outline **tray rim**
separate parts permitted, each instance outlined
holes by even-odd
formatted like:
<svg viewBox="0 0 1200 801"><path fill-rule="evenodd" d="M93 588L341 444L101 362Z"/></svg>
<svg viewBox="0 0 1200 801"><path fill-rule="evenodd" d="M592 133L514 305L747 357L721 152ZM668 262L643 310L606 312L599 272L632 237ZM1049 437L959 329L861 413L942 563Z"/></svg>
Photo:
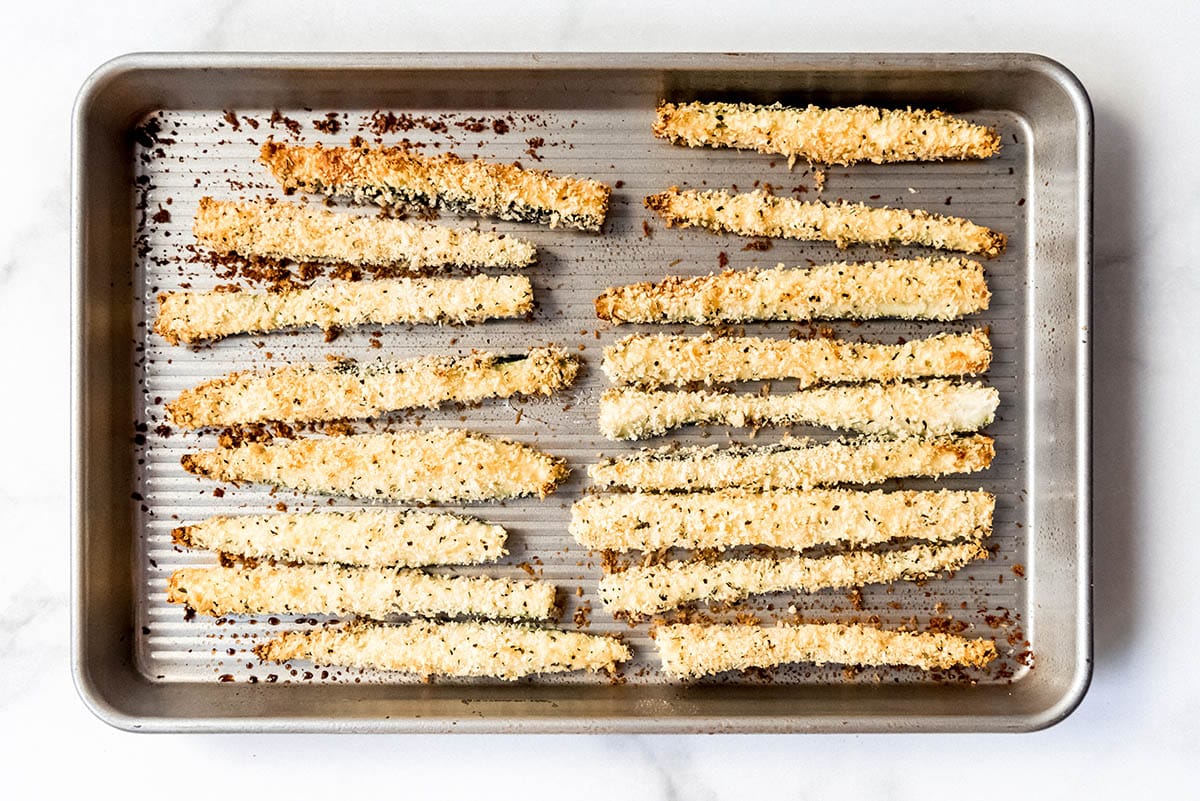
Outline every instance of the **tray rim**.
<svg viewBox="0 0 1200 801"><path fill-rule="evenodd" d="M209 52L133 52L104 62L84 81L73 105L71 139L71 352L72 392L70 404L71 586L71 674L77 693L86 707L105 723L126 731L183 732L373 732L377 733L500 732L547 733L878 732L903 730L925 732L1039 731L1062 721L1080 705L1090 685L1094 665L1092 624L1091 404L1090 351L1094 151L1092 106L1087 92L1076 75L1059 62L1040 54L1015 52L827 52L817 53L451 52L431 53ZM82 224L86 162L81 144L86 140L85 115L110 83L134 72L181 72L209 69L262 70L543 69L547 70L746 69L765 71L782 67L838 71L865 64L882 71L1026 68L1041 73L1066 93L1078 119L1078 210L1075 353L1076 519L1077 660L1071 682L1057 702L1035 714L1003 714L969 719L976 725L964 725L963 717L862 715L849 719L837 716L647 717L642 715L482 718L466 716L425 718L220 716L196 718L139 714L122 708L104 696L91 673L83 637L89 620L84 595L87 574L85 528L87 498L82 494L85 396L80 378L84 349L82 286L87 257Z"/></svg>

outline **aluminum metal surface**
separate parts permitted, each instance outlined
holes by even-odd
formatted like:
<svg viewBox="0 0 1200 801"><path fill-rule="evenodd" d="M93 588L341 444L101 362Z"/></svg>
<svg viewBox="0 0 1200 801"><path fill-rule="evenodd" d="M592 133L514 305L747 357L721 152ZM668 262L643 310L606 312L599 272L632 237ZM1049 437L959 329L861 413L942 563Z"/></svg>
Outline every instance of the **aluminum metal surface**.
<svg viewBox="0 0 1200 801"><path fill-rule="evenodd" d="M101 69L80 94L75 131L75 670L83 698L105 719L123 727L160 730L573 731L1025 730L1050 724L1070 711L1086 689L1090 660L1087 349L1092 124L1085 94L1067 71L1038 57L1018 55L336 56L128 56ZM994 300L988 313L954 324L877 322L827 325L838 335L885 341L986 324L997 352L987 380L1001 391L995 465L979 475L892 485L989 489L998 495L994 557L943 580L842 592L769 596L738 607L762 619L857 620L923 628L946 619L965 625L965 635L995 637L1004 657L992 669L951 675L802 666L681 686L662 679L646 624L633 628L608 616L594 593L601 562L567 535L568 506L587 488L586 464L637 446L603 441L595 424L602 346L646 326L610 326L595 319L591 299L611 284L739 267L878 257L879 250L775 241L767 251L745 249L746 239L664 228L640 203L644 195L671 185L746 189L767 182L780 194L863 201L961 215L1009 234L1009 251L985 265ZM485 349L513 352L543 342L578 351L588 365L575 388L554 398L394 416L386 425L398 429L445 424L514 437L570 459L572 479L548 499L457 507L511 529L510 556L501 563L464 572L521 577L529 570L559 585L566 606L559 626L621 634L636 652L620 683L579 675L536 678L509 685L488 681L422 683L387 673L260 665L248 649L276 631L314 624L308 620L188 620L163 597L169 571L214 559L170 545L171 527L213 514L326 508L329 499L200 481L180 468L179 455L215 440L163 427L163 404L188 385L233 370L342 356L369 359ZM148 332L158 292L229 282L191 254L191 215L198 198L281 196L255 155L265 138L342 144L356 135L385 143L400 141L597 178L617 186L604 236L442 216L441 222L505 232L535 241L542 257L530 273L538 306L535 319L449 329L398 326L346 332L330 343L319 332L232 338L200 350L172 347ZM1005 142L1000 157L985 162L828 168L820 195L813 168L754 153L673 147L648 130L656 100L694 97L941 107L998 127ZM654 442L771 441L779 431L686 430ZM408 114L416 126L380 126L376 112ZM746 332L786 336L798 326L746 325ZM713 619L730 618L737 610L708 610Z"/></svg>

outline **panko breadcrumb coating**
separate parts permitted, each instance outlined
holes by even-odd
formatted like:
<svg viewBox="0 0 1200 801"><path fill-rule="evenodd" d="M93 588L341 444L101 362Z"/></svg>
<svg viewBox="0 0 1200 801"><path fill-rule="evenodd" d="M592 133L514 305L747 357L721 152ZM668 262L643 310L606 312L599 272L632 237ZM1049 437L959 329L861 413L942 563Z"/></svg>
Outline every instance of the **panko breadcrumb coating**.
<svg viewBox="0 0 1200 801"><path fill-rule="evenodd" d="M724 393L701 391L649 391L626 387L609 389L600 397L599 428L608 439L627 440L659 436L675 428L692 424L740 427L751 425L815 425L876 435L898 436L935 436L979 430L991 423L1000 400L997 390L977 382L959 384L939 378L917 382L873 383L804 389L784 394Z"/></svg>
<svg viewBox="0 0 1200 801"><path fill-rule="evenodd" d="M270 444L252 443L187 454L180 461L187 471L213 480L258 482L313 492L361 498L434 503L442 502L495 500L530 495L546 497L569 473L564 461L519 443L461 430L434 429L425 431L299 439Z"/></svg>
<svg viewBox="0 0 1200 801"><path fill-rule="evenodd" d="M515 221L599 231L606 216L611 188L599 181L583 178L556 176L544 171L524 169L515 165L463 159L449 152L429 157L407 148L358 146L344 147L303 146L269 141L262 146L261 159L286 191L299 190L352 199L359 203L373 203L404 208L432 208Z"/></svg>
<svg viewBox="0 0 1200 801"><path fill-rule="evenodd" d="M989 467L995 455L994 439L983 435L898 439L864 438L817 443L787 439L778 444L758 446L736 445L721 449L714 445L647 449L626 456L602 459L587 470L595 486L656 492L712 490L734 487L752 488L766 491L774 489L803 489L836 484L875 484L891 478L914 476L938 477L958 473L974 473Z"/></svg>
<svg viewBox="0 0 1200 801"><path fill-rule="evenodd" d="M883 318L953 320L988 308L990 295L980 263L962 258L925 258L862 263L830 263L806 269L787 269L781 264L776 269L728 270L716 275L693 277L669 277L657 283L640 283L609 288L595 300L596 316L615 323L679 323L708 324L758 320L873 319Z"/></svg>
<svg viewBox="0 0 1200 801"><path fill-rule="evenodd" d="M780 624L775 626L679 624L659 627L654 634L664 672L676 678L690 678L753 667L767 668L789 663L838 664L852 666L914 666L925 670L944 669L959 665L982 667L998 657L994 641L984 639L969 639L950 634L891 631L859 625L825 624Z"/></svg>
<svg viewBox="0 0 1200 801"><path fill-rule="evenodd" d="M223 254L234 253L247 257L263 257L300 262L318 262L404 269L415 272L448 265L521 268L534 263L537 253L532 243L495 233L458 229L403 220L336 213L323 208L270 201L221 201L207 196L200 199L192 227L198 244Z"/></svg>
<svg viewBox="0 0 1200 801"><path fill-rule="evenodd" d="M761 546L800 550L820 545L868 546L899 539L941 541L963 538L980 539L991 534L995 497L983 491L869 491L834 489L812 490L733 489L676 493L633 492L586 496L572 505L569 530L577 542L590 549L659 551L667 548L720 549L741 546Z"/></svg>
<svg viewBox="0 0 1200 801"><path fill-rule="evenodd" d="M815 592L822 589L855 587L925 579L942 572L957 570L973 560L985 559L989 553L977 541L938 546L920 545L901 550L880 553L860 551L821 557L755 558L720 560L711 563L674 561L642 567L637 566L602 577L597 590L610 611L637 614L654 614L694 601L735 602L757 594L780 592Z"/></svg>
<svg viewBox="0 0 1200 801"><path fill-rule="evenodd" d="M544 619L554 616L556 608L556 587L550 583L468 576L437 576L409 569L308 565L279 566L268 564L186 568L175 571L168 580L168 602L185 605L198 613L212 616L257 614L351 614L374 619L385 619L393 615L450 616L476 616L509 619Z"/></svg>
<svg viewBox="0 0 1200 801"><path fill-rule="evenodd" d="M977 374L986 371L992 358L988 333L978 329L965 334L946 333L893 345L821 338L805 339L771 339L748 337L633 335L605 348L602 369L611 381L650 388L665 385L681 386L698 382L706 384L796 378L799 389L822 383L882 381Z"/></svg>
<svg viewBox="0 0 1200 801"><path fill-rule="evenodd" d="M387 412L412 408L433 408L448 402L468 404L489 398L506 398L515 395L548 395L572 383L578 370L579 361L558 347L534 348L526 354L502 355L479 353L459 357L429 356L403 361L383 361L365 364L346 360L323 364L303 364L259 372L236 372L186 390L166 408L173 423L188 428L272 421L298 422L376 417Z"/></svg>
<svg viewBox="0 0 1200 801"><path fill-rule="evenodd" d="M479 275L466 278L411 278L356 281L334 281L329 284L271 292L223 291L178 291L158 295L159 310L153 330L172 344L201 342L244 333L262 333L294 328L317 327L326 330L373 324L457 324L476 323L497 318L515 318L530 315L534 303L530 279L521 275L488 276Z"/></svg>
<svg viewBox="0 0 1200 801"><path fill-rule="evenodd" d="M760 190L734 195L723 191L680 190L672 187L665 192L645 197L645 206L660 215L668 227L701 227L716 232L727 232L745 236L833 242L840 248L853 244L892 245L917 245L994 257L1003 252L1008 241L1005 235L961 218L944 216L924 211L869 206L863 203L806 201L774 196Z"/></svg>
<svg viewBox="0 0 1200 801"><path fill-rule="evenodd" d="M256 656L265 661L307 660L319 665L355 667L404 672L422 676L487 677L514 680L528 675L582 670L614 672L618 663L631 659L630 650L618 638L511 624L487 622L445 622L415 621L405 625L385 625L363 622L340 628L287 632L255 647Z"/></svg>
<svg viewBox="0 0 1200 801"><path fill-rule="evenodd" d="M370 567L475 564L494 561L505 556L507 533L503 527L460 515L412 509L371 509L354 511L305 512L258 515L217 516L172 530L173 543L184 547L206 549L243 559L313 564L332 563Z"/></svg>
<svg viewBox="0 0 1200 801"><path fill-rule="evenodd" d="M1002 144L996 130L939 112L915 109L891 110L867 106L824 108L813 105L802 108L742 103L691 103L660 103L653 129L655 136L689 147L708 146L755 150L761 153L788 156L790 166L798 158L818 164L847 165L865 161L876 163L976 159L988 158L998 153Z"/></svg>

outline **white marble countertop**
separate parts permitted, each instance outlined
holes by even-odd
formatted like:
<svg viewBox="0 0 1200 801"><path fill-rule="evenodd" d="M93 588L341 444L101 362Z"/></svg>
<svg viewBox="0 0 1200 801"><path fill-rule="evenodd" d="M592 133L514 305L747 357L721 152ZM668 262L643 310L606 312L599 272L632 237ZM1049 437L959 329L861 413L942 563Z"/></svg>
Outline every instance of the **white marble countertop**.
<svg viewBox="0 0 1200 801"><path fill-rule="evenodd" d="M1200 391L1192 328L1200 303L1200 273L1188 251L1200 237L1200 164L1196 156L1200 5L1193 3L1012 2L984 5L954 3L854 4L662 3L483 3L451 10L438 3L353 2L85 3L44 0L10 9L2 29L6 103L15 119L1 133L9 190L0 196L0 346L8 382L0 406L10 423L0 470L1 534L8 550L0 564L0 765L10 798L123 789L126 794L177 798L235 790L255 798L319 793L531 797L538 788L579 798L913 797L958 792L967 780L971 797L1141 796L1193 786L1187 754L1196 754L1200 700L1193 662L1200 654L1190 627L1200 606L1200 559L1195 537L1200 428L1193 404ZM1046 53L1076 72L1091 94L1096 113L1095 406L1096 673L1089 694L1073 716L1045 732L1016 736L519 736L497 737L147 736L119 732L94 719L75 695L68 666L68 366L69 116L75 91L90 71L116 54L150 50L681 50L815 51L1008 50Z"/></svg>

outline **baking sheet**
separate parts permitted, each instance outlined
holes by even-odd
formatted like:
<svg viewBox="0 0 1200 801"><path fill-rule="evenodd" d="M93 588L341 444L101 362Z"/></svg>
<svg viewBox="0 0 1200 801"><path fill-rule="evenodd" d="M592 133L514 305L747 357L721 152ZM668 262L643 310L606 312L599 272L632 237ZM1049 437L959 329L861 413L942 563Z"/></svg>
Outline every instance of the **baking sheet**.
<svg viewBox="0 0 1200 801"><path fill-rule="evenodd" d="M133 272L127 290L134 385L125 426L133 426L131 654L136 675L167 693L196 685L410 685L420 680L393 673L259 663L249 649L278 631L325 624L327 617L187 619L182 608L165 604L165 579L176 568L215 562L211 555L171 546L170 529L211 515L361 506L358 502L203 481L182 471L178 458L188 450L215 445L215 435L184 434L164 424L163 405L184 388L224 372L345 356L365 360L486 350L510 352L553 342L579 353L586 365L573 389L547 399L515 400L399 415L359 430L457 426L517 439L569 459L573 476L549 498L444 507L502 524L510 531L508 559L460 572L522 578L530 573L558 585L564 604L560 627L621 635L635 650L614 687L606 677L574 674L528 678L502 696L511 703L541 687L556 698L593 698L582 686L603 687L605 717L656 715L653 723L603 723L618 728L718 727L705 715L726 707L697 695L705 684L769 687L780 698L824 698L869 729L891 708L899 725L931 710L917 701L973 687L993 718L924 723L924 728L1032 727L1033 713L1004 709L1001 699L1034 677L1070 680L1082 655L1043 649L1037 628L1042 603L1069 604L1081 565L1071 561L1040 565L1049 556L1078 557L1079 529L1045 525L1046 472L1036 466L1046 435L1045 395L1030 391L1048 371L1044 341L1057 313L1065 323L1076 309L1038 286L1047 227L1034 219L1057 201L1032 145L1038 121L1004 103L981 103L967 91L933 94L944 108L999 129L1005 145L999 157L983 162L827 167L821 193L812 167L754 153L674 147L649 132L656 100L712 97L721 83L708 73L642 67L637 75L581 69L587 57L560 57L562 70L506 78L499 56L469 82L413 80L416 103L178 103L134 118L128 191ZM601 454L619 456L644 444L772 442L783 432L691 428L645 443L610 443L598 436L596 399L608 385L599 369L602 346L633 332L701 333L699 326L610 326L595 318L591 300L609 285L735 268L928 254L922 248L877 249L775 240L768 251L747 249L747 239L665 228L641 204L642 196L672 186L747 190L768 183L777 194L924 209L964 217L1010 235L1007 252L985 264L993 299L989 311L957 323L836 322L813 326L779 323L739 326L749 335L812 336L824 329L842 337L887 342L986 324L996 353L986 380L1002 394L996 422L985 431L996 438L997 458L990 470L970 476L892 481L884 487L988 489L998 496L991 559L962 569L951 579L803 595L774 594L728 608L699 607L705 618L724 621L749 612L762 621L861 621L892 627L961 629L964 635L995 637L1002 658L987 669L928 673L914 670L797 666L717 677L663 695L647 686L663 684L646 622L634 627L610 617L595 595L601 557L576 545L566 531L570 503L589 488L585 468ZM343 145L356 134L375 144L401 142L600 179L616 186L604 236L442 215L441 224L482 228L530 239L539 248L539 263L530 270L538 309L532 321L500 321L458 328L396 326L348 330L330 343L317 331L233 338L197 350L169 346L149 331L157 293L186 287L202 289L234 280L196 257L189 225L198 198L283 197L255 156L265 138ZM793 706L785 724L747 703L745 719L727 723L738 731L831 726ZM438 680L450 699L461 685L463 701L494 697L491 680ZM283 726L303 710L267 706L247 713L250 728ZM508 704L511 717L481 712L483 729L520 728L529 710ZM338 96L338 69L313 80L313 101ZM721 97L760 100L741 74ZM831 74L853 70L851 58L814 57ZM864 100L902 106L913 90L889 102L875 88L860 91ZM821 70L793 75L797 87L821 79ZM265 96L252 81L229 98ZM790 433L827 439L832 433L793 426ZM879 83L920 81L920 68ZM384 722L379 730L420 727L413 720ZM881 687L896 686L898 705L880 699ZM352 704L327 715L328 722L354 713ZM863 707L842 704L856 686ZM772 59L757 56L753 69L770 69ZM215 716L240 716L224 705ZM323 728L319 720L295 727Z"/></svg>

